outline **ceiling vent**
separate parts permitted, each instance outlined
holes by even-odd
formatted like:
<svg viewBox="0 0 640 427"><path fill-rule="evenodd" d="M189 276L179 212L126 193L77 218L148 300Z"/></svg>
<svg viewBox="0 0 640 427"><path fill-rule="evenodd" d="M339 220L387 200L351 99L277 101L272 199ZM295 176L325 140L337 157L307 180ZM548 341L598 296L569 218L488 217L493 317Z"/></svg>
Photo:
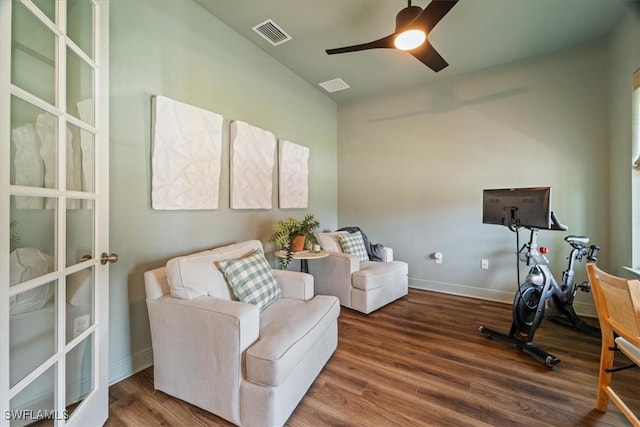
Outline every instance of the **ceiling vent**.
<svg viewBox="0 0 640 427"><path fill-rule="evenodd" d="M274 46L277 46L287 41L291 40L291 36L289 35L273 21L269 19L251 28Z"/></svg>
<svg viewBox="0 0 640 427"><path fill-rule="evenodd" d="M320 86L326 90L326 91L331 93L350 88L350 86L340 78L335 78L335 79L319 83Z"/></svg>

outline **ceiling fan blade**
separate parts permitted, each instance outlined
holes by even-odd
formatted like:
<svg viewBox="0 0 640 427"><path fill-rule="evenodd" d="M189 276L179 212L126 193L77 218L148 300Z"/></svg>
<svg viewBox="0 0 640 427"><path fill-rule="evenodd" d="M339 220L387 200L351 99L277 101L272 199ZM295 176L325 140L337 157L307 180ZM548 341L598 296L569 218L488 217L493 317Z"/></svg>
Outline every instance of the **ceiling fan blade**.
<svg viewBox="0 0 640 427"><path fill-rule="evenodd" d="M444 59L433 47L428 41L424 41L426 42L420 47L408 52L420 61L436 72L441 70L448 66L448 64Z"/></svg>
<svg viewBox="0 0 640 427"><path fill-rule="evenodd" d="M417 17L413 23L424 27L428 34L434 27L456 4L460 0L432 0L424 9L421 14Z"/></svg>
<svg viewBox="0 0 640 427"><path fill-rule="evenodd" d="M393 39L394 41L395 33L377 40L366 43L355 45L338 48L331 49L327 49L326 53L330 55L334 54L338 54L359 51L371 49L382 48L394 48Z"/></svg>

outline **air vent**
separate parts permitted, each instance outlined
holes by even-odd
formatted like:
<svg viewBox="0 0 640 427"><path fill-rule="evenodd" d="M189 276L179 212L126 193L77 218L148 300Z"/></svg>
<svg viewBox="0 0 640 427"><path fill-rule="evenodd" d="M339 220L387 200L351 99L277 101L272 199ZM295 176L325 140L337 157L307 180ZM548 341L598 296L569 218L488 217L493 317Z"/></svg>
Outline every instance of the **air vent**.
<svg viewBox="0 0 640 427"><path fill-rule="evenodd" d="M320 83L319 84L320 86L326 90L326 91L331 93L350 88L350 86L340 78L336 78L336 79L331 80Z"/></svg>
<svg viewBox="0 0 640 427"><path fill-rule="evenodd" d="M274 22L270 19L269 19L253 27L253 30L274 46L277 46L287 41L291 40L291 36L289 35L281 28Z"/></svg>

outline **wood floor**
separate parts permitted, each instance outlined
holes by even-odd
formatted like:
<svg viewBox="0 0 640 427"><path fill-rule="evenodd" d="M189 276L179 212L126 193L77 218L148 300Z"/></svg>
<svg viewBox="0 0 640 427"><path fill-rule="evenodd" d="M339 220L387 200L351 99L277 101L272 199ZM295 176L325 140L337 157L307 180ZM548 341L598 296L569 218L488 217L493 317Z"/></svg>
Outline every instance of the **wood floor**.
<svg viewBox="0 0 640 427"><path fill-rule="evenodd" d="M343 308L339 320L339 343L336 351L288 421L289 426L550 426L624 426L629 424L611 402L607 414L594 410L600 339L545 321L536 333L535 342L561 359L561 363L551 370L511 347L481 336L477 329L482 325L507 332L511 321L510 305L410 289L408 296L369 315L365 315ZM213 415L154 389L152 367L110 387L110 415L106 426L226 426L231 424ZM614 374L613 384L620 387L636 413L640 412L640 369L631 369Z"/></svg>

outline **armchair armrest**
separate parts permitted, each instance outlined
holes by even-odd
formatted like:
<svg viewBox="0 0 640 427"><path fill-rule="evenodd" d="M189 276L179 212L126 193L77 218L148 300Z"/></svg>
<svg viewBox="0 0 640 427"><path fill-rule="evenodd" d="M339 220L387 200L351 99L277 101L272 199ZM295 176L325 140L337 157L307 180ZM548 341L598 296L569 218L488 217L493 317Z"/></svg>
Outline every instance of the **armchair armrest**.
<svg viewBox="0 0 640 427"><path fill-rule="evenodd" d="M393 249L388 247L383 247L382 250L382 261L385 262L392 262L393 260Z"/></svg>
<svg viewBox="0 0 640 427"><path fill-rule="evenodd" d="M278 270L274 269L273 273L280 286L282 293L282 297L286 298L302 300L308 300L314 297L314 278L309 274L299 272L283 270Z"/></svg>
<svg viewBox="0 0 640 427"><path fill-rule="evenodd" d="M172 335L173 345L177 344L175 339L179 338L184 341L195 340L191 342L184 342L191 346L197 343L204 345L210 344L203 334L210 335L218 344L222 344L221 340L229 338L234 341L240 352L245 350L259 338L259 310L256 305L235 301L229 301L213 297L200 297L188 300L166 295L157 299L147 300L152 327L157 327L159 335L165 336ZM215 323L218 327L210 328ZM222 336L213 336L218 334Z"/></svg>
<svg viewBox="0 0 640 427"><path fill-rule="evenodd" d="M349 274L351 274L354 272L359 271L360 267L360 262L358 256L345 253L341 252L329 252L329 257L319 260L326 260L348 270Z"/></svg>
<svg viewBox="0 0 640 427"><path fill-rule="evenodd" d="M350 306L351 302L351 287L352 289L351 275L360 269L360 263L357 256L344 253L334 252L330 252L328 257L314 260L309 263L309 271L314 277L314 281L315 293L319 295L334 295L338 297L342 305Z"/></svg>
<svg viewBox="0 0 640 427"><path fill-rule="evenodd" d="M231 301L210 297L203 297L187 300L166 295L155 299L147 299L153 349L155 388L204 408L230 420L238 420L239 416L236 401L243 373L244 353L259 337L260 314L257 306L236 301Z"/></svg>

